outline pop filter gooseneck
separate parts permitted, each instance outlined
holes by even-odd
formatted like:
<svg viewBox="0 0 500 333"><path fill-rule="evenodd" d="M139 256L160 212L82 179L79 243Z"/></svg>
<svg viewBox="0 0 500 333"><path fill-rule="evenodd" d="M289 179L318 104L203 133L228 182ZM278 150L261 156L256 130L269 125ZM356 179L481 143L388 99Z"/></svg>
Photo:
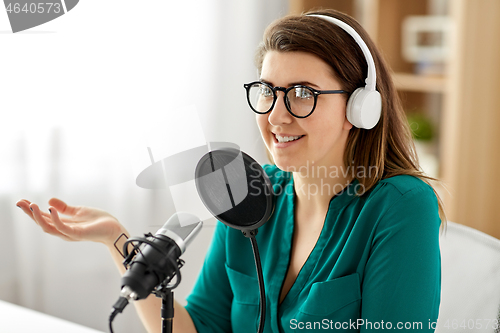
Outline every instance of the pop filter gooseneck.
<svg viewBox="0 0 500 333"><path fill-rule="evenodd" d="M254 255L259 284L260 298L260 315L258 332L263 332L265 319L266 307L265 293L262 270L256 239L257 229L269 219L274 210L274 194L271 183L262 167L251 157L237 149L231 148L223 148L209 152L200 159L195 172L195 182L200 198L208 210L220 221L228 226L242 231L244 235L250 239Z"/></svg>

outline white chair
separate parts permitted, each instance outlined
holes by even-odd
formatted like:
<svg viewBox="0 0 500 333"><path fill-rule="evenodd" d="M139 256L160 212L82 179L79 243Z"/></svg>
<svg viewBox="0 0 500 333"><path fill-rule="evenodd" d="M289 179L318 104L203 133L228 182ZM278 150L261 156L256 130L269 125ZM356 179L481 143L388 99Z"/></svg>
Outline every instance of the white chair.
<svg viewBox="0 0 500 333"><path fill-rule="evenodd" d="M472 228L448 221L447 227L440 237L441 259L442 263L441 302L438 323L436 333L451 331L460 332L500 332L500 240Z"/></svg>

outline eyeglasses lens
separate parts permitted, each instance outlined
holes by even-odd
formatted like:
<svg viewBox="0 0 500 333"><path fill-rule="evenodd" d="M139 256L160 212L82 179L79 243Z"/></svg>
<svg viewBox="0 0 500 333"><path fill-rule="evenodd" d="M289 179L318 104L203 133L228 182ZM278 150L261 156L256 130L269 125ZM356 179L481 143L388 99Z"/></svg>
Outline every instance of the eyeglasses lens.
<svg viewBox="0 0 500 333"><path fill-rule="evenodd" d="M288 92L287 97L287 101L289 105L290 110L295 116L304 117L308 115L313 109L314 105L314 93L309 89L305 87L295 87Z"/></svg>
<svg viewBox="0 0 500 333"><path fill-rule="evenodd" d="M274 99L274 94L272 90L269 86L258 83L254 83L249 89L249 101L254 111L261 113L266 113L271 109Z"/></svg>

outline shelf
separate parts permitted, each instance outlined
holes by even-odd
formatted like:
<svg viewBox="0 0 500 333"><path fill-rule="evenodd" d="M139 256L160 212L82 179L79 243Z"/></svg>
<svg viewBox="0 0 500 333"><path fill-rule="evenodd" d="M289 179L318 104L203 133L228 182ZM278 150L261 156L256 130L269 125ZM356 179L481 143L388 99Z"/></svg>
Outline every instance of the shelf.
<svg viewBox="0 0 500 333"><path fill-rule="evenodd" d="M424 92L445 93L446 80L444 77L434 76L423 76L407 73L393 73L393 78L395 85L398 90L409 91Z"/></svg>
<svg viewBox="0 0 500 333"><path fill-rule="evenodd" d="M500 97L496 90L497 75L500 71L500 39L490 38L484 31L500 31L500 21L497 16L500 11L500 1L482 0L467 1L462 0L289 0L291 9L298 13L317 7L334 8L355 17L367 30L394 74L393 79L405 111L425 112L437 126L437 164L431 160L426 172L435 171L443 181L445 190L439 189L450 220L464 224L500 239L500 216L497 195L500 176L496 166L500 164L500 151L497 146L500 141L500 134L498 130ZM432 68L416 68L415 63L407 61L402 53L402 23L410 16L447 15L453 23L452 40L449 52L452 58L441 69L447 73L433 76L413 74L415 70L432 70ZM422 34L422 43L427 39Z"/></svg>

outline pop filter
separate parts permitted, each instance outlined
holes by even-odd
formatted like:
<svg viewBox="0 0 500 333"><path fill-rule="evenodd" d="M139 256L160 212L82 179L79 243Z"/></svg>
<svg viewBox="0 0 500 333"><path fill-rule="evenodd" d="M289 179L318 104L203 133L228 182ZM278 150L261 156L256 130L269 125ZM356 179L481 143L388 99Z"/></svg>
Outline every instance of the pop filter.
<svg viewBox="0 0 500 333"><path fill-rule="evenodd" d="M208 152L199 160L195 173L195 182L200 198L208 210L220 221L233 228L244 231L250 231L255 230L266 222L272 214L274 209L274 194L271 183L262 167L251 157L238 149L228 147Z"/></svg>
<svg viewBox="0 0 500 333"><path fill-rule="evenodd" d="M259 227L263 225L271 216L274 210L274 194L271 182L262 167L252 158L238 149L230 148L222 148L208 152L198 162L195 173L195 182L198 193L205 206L217 219L230 227L241 230L244 235L250 239L254 255L260 294L260 309L259 322L257 331L260 333L264 330L266 307L265 291L263 275L260 257L255 236Z"/></svg>

